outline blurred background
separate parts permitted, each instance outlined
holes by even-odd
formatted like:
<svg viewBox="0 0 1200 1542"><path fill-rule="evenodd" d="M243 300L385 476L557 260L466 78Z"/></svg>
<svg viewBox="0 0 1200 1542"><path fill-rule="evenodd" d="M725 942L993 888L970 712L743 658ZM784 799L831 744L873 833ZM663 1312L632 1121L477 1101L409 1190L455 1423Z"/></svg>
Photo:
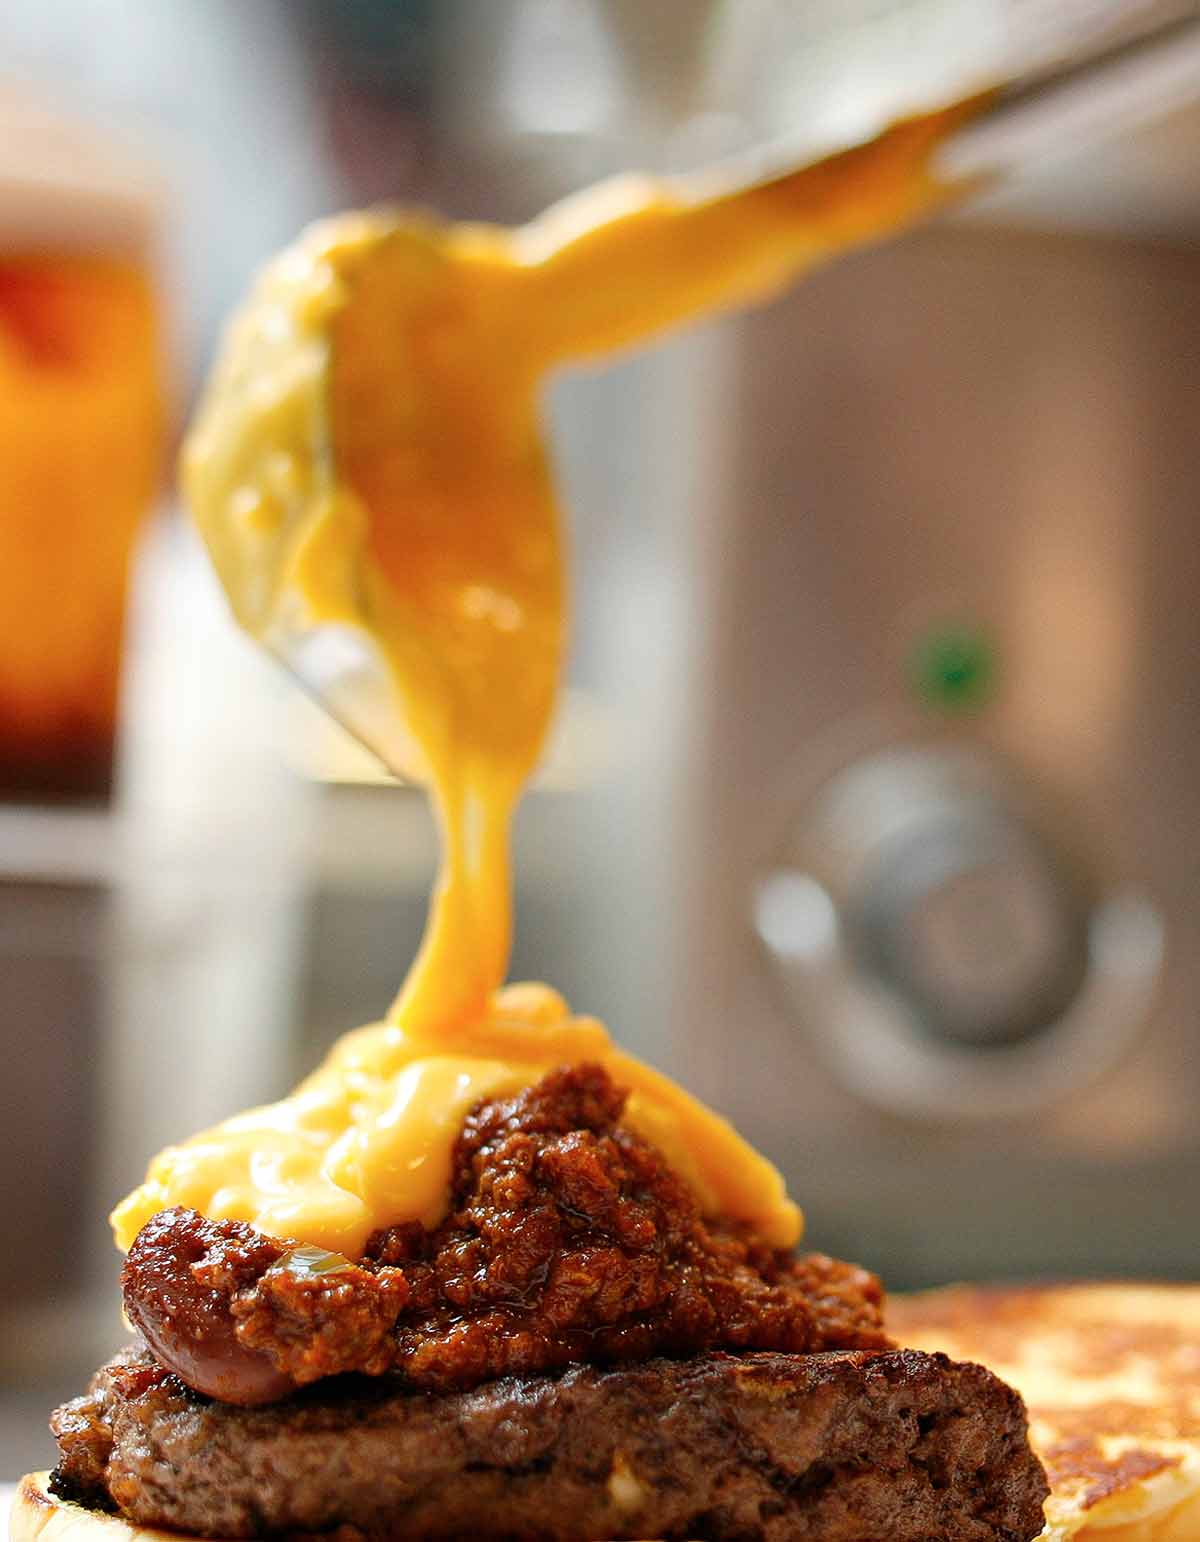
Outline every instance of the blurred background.
<svg viewBox="0 0 1200 1542"><path fill-rule="evenodd" d="M553 752L519 819L517 976L545 977L726 1111L783 1166L817 1246L863 1259L899 1288L962 1276L1195 1275L1200 1269L1200 949L1200 542L1200 108L1182 107L1089 151L1061 143L965 212L819 274L769 310L712 325L605 372L561 378L548 403L574 547L576 614L570 685ZM170 485L173 448L221 319L258 263L319 213L385 198L430 203L454 216L519 221L570 189L627 166L675 170L782 135L816 153L1003 69L1038 66L1166 8L1101 0L335 0L47 0L0 13L0 1036L6 1090L0 1142L0 1477L49 1460L44 1414L121 1335L106 1211L168 1140L285 1088L337 1034L386 1008L419 937L435 854L422 794L386 783L234 630Z"/></svg>

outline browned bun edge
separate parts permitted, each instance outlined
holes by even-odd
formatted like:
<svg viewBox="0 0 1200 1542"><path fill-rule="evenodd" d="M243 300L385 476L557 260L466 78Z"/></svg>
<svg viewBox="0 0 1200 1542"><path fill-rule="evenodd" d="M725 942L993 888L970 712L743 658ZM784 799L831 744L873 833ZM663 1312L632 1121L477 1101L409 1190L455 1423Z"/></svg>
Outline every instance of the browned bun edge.
<svg viewBox="0 0 1200 1542"><path fill-rule="evenodd" d="M184 1534L152 1527L138 1526L119 1517L90 1510L51 1494L48 1486L49 1472L27 1474L18 1484L12 1503L10 1519L10 1542L188 1542ZM226 1542L226 1539L198 1539L194 1542Z"/></svg>
<svg viewBox="0 0 1200 1542"><path fill-rule="evenodd" d="M9 1529L10 1542L181 1542L181 1533L136 1525L119 1517L92 1510L53 1495L48 1488L49 1472L27 1474L18 1484L11 1506ZM197 1539L197 1542L224 1542L224 1539Z"/></svg>

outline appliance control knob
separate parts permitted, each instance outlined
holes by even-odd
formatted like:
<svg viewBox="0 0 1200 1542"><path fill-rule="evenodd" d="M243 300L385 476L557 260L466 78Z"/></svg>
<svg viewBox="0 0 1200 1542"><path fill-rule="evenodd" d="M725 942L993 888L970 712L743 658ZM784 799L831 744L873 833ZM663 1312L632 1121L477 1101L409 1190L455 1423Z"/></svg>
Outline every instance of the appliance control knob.
<svg viewBox="0 0 1200 1542"><path fill-rule="evenodd" d="M1151 900L1131 886L1082 878L1051 839L1031 787L981 746L944 742L885 746L842 765L793 811L772 867L760 875L754 891L754 924L789 1006L848 1089L881 1108L910 1117L989 1118L1023 1115L1103 1073L1142 1031L1162 971L1163 922Z"/></svg>
<svg viewBox="0 0 1200 1542"><path fill-rule="evenodd" d="M1049 847L1020 817L985 799L963 806L931 807L912 829L868 854L846 910L847 941L863 967L906 1003L925 1032L956 1043L980 1047L1013 1042L1053 1026L1080 989L1088 964L1086 914Z"/></svg>

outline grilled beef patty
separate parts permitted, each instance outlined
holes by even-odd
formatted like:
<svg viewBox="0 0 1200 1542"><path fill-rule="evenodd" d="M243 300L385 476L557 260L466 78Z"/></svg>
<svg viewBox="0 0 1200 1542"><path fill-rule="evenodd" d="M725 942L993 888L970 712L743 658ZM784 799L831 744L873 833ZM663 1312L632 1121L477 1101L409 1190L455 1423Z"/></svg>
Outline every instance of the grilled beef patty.
<svg viewBox="0 0 1200 1542"><path fill-rule="evenodd" d="M558 1376L509 1377L468 1391L430 1395L386 1378L341 1377L268 1407L246 1409L207 1400L164 1371L145 1350L133 1346L96 1374L88 1394L59 1409L52 1423L63 1454L52 1483L59 1495L115 1509L135 1523L170 1526L199 1537L234 1538L353 1529L342 1537L524 1539L674 1538L830 1542L1026 1542L1041 1530L1045 1477L1027 1442L1024 1407L1016 1394L984 1368L914 1351L725 1354L608 1368L581 1365Z"/></svg>

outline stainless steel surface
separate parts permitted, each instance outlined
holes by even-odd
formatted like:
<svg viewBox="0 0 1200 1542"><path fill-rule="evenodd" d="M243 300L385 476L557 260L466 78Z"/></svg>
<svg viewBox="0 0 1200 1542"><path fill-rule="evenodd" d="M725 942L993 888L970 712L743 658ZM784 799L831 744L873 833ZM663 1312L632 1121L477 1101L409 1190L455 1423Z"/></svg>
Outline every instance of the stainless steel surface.
<svg viewBox="0 0 1200 1542"><path fill-rule="evenodd" d="M1050 1273L1085 1268L1147 1273L1195 1271L1200 1205L1195 1004L1199 996L1200 701L1192 675L1200 644L1193 490L1200 478L1200 252L1194 248L989 229L934 228L828 270L771 309L725 328L709 356L707 382L720 404L702 422L705 487L695 511L699 552L690 646L705 662L680 763L686 824L676 843L674 1042L693 1082L764 1139L809 1206L815 1240L877 1258L901 1283L960 1273ZM897 884L878 860L869 870L887 893L873 896L819 866L812 836L795 862L796 833L822 828L830 789L913 749L986 768L1021 860L1076 876L1083 902L1052 888L1039 900L1050 935L1087 915L1089 970L1101 947L1135 999L1114 993L1072 1049L1049 1030L1004 1047L922 1032L882 1034L859 993L839 1017L839 981L819 983L820 954L851 914L896 906ZM947 625L989 636L996 664L991 695L959 709L924 696L912 678L913 653ZM761 882L782 865L824 889L808 919L818 956L788 960L789 989L754 929ZM996 1057L1039 1052L1047 1084L998 1088L990 1119L962 1121L963 1105L984 1104ZM879 816L856 807L851 851L880 850ZM920 817L908 774L902 821ZM854 957L848 983L874 975ZM929 1067L958 1067L937 1086ZM909 872L906 906L924 879Z"/></svg>

